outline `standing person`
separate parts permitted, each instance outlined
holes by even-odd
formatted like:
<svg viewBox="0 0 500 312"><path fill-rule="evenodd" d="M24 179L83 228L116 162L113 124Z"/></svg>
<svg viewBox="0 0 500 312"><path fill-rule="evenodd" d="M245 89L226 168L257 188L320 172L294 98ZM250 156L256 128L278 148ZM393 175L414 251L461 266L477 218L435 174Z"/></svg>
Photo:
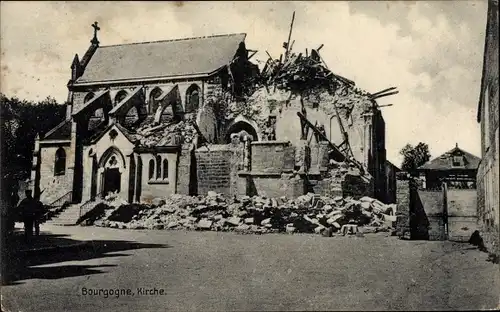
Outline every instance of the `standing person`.
<svg viewBox="0 0 500 312"><path fill-rule="evenodd" d="M45 210L43 204L37 199L33 199L34 203L33 202L34 217L34 221L35 235L38 236L39 236L40 232L40 223L42 222L42 218L44 214Z"/></svg>
<svg viewBox="0 0 500 312"><path fill-rule="evenodd" d="M28 243L33 235L33 229L36 210L36 202L32 195L31 190L27 189L25 192L26 197L20 202L18 208L24 223L24 227L25 239Z"/></svg>

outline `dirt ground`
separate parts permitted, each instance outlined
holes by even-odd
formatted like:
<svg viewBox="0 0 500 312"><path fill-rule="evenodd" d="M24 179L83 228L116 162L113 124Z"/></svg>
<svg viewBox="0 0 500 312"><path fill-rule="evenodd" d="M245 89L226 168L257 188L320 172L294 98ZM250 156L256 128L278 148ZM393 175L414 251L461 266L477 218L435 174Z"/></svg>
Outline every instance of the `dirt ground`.
<svg viewBox="0 0 500 312"><path fill-rule="evenodd" d="M21 263L12 285L1 288L3 311L146 311L169 310L175 311L282 310L461 310L492 309L499 306L499 266L486 261L487 255L469 245L447 242L405 241L379 234L366 235L362 237L324 237L316 235L293 235L279 234L257 235L240 235L231 233L168 231L138 231L91 227L44 227L45 232L75 240L93 240L88 247L77 252L59 252L36 256ZM112 297L82 295L82 288L93 289L132 289L136 295ZM142 295L137 292L138 287L165 289L163 295Z"/></svg>

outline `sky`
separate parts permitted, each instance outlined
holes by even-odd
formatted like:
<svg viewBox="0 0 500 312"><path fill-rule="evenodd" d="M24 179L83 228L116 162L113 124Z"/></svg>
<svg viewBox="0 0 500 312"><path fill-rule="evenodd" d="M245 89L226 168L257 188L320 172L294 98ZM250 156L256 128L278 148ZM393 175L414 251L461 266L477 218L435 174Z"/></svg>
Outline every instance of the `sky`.
<svg viewBox="0 0 500 312"><path fill-rule="evenodd" d="M356 86L372 93L390 87L397 87L399 94L380 99L379 104L394 104L382 109L386 125L386 141L387 159L399 166L402 160L399 151L405 144L428 143L432 158L458 146L480 157L480 133L476 118L482 68L487 6L487 1L393 1L249 2L89 2L13 2L1 2L0 16L1 38L1 70L0 89L3 94L29 100L40 100L50 96L61 102L66 101L71 62L76 52L82 57L89 45L93 34L92 23L97 20L101 29L98 35L101 45L106 45L233 33L247 32L246 47L259 51L252 60L263 62L267 59L266 50L276 59L283 52L282 44L287 38L293 12L296 12L292 38L295 42L292 50L303 52L324 44L321 55L332 71L356 82Z"/></svg>

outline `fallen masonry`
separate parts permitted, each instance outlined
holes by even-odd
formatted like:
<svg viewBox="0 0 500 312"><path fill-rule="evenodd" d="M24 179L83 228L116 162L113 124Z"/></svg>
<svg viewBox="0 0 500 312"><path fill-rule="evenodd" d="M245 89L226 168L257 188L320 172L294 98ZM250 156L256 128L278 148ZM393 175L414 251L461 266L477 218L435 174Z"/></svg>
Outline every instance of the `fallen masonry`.
<svg viewBox="0 0 500 312"><path fill-rule="evenodd" d="M230 231L259 234L270 233L314 233L329 237L334 233L345 235L354 235L362 233L391 232L394 227L396 204L386 205L375 199L368 197L363 197L358 200L350 198L318 196L311 193L299 197L295 199L279 198L267 198L259 196L228 199L221 194L210 192L205 196L197 196L173 195L163 200L154 201L158 204L129 204L118 197L109 198L100 204L100 214L94 216L83 221L81 225L92 225L106 227L126 229L176 229L210 231Z"/></svg>

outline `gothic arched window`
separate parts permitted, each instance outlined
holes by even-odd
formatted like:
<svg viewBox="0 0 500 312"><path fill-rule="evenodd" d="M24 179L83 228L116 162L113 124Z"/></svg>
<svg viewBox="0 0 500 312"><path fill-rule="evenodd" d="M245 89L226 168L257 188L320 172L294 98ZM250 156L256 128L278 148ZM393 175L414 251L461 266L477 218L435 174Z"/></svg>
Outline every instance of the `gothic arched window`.
<svg viewBox="0 0 500 312"><path fill-rule="evenodd" d="M162 95L163 91L158 87L156 87L150 92L149 101L149 113L151 114L155 114L159 104L158 98Z"/></svg>
<svg viewBox="0 0 500 312"><path fill-rule="evenodd" d="M89 92L89 94L88 92L84 98L84 103L88 103L90 100L94 98L95 94L93 92Z"/></svg>
<svg viewBox="0 0 500 312"><path fill-rule="evenodd" d="M164 179L168 179L168 161L169 160L165 159L163 161L163 174L162 178Z"/></svg>
<svg viewBox="0 0 500 312"><path fill-rule="evenodd" d="M126 98L128 94L127 91L123 90L121 90L116 94L115 98L114 103L115 106L125 99Z"/></svg>
<svg viewBox="0 0 500 312"><path fill-rule="evenodd" d="M161 177L161 158L160 156L156 156L156 179L160 179Z"/></svg>
<svg viewBox="0 0 500 312"><path fill-rule="evenodd" d="M100 118L104 117L104 110L101 108L99 108L95 110L93 116L93 117Z"/></svg>
<svg viewBox="0 0 500 312"><path fill-rule="evenodd" d="M154 175L154 161L152 158L149 162L149 178L150 180L153 179Z"/></svg>
<svg viewBox="0 0 500 312"><path fill-rule="evenodd" d="M198 109L199 108L200 96L200 89L197 84L193 84L187 89L186 94L186 104L185 111L186 113L190 113Z"/></svg>
<svg viewBox="0 0 500 312"><path fill-rule="evenodd" d="M54 175L63 175L65 174L66 164L66 154L64 149L62 148L60 148L56 151L55 158Z"/></svg>

